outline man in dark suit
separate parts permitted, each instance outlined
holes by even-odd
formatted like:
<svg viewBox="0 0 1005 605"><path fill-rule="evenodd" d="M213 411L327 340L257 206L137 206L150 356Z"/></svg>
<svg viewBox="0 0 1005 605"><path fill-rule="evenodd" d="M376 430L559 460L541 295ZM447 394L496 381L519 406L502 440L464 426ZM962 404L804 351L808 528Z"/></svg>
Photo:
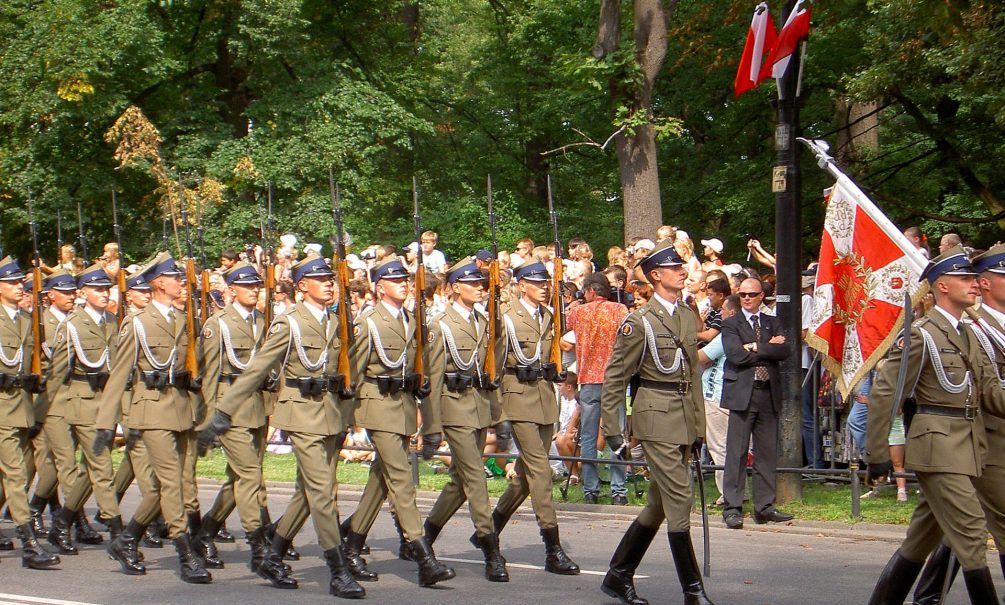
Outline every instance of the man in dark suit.
<svg viewBox="0 0 1005 605"><path fill-rule="evenodd" d="M742 507L746 483L747 446L752 434L754 451L753 482L754 523L781 522L792 520L792 515L775 510L776 465L778 417L781 408L781 382L778 362L788 355L784 337L775 318L759 311L763 296L761 283L755 279L745 279L738 290L743 311L722 323L722 339L726 357L721 407L730 410L724 470L724 521L729 529L741 529L743 525Z"/></svg>

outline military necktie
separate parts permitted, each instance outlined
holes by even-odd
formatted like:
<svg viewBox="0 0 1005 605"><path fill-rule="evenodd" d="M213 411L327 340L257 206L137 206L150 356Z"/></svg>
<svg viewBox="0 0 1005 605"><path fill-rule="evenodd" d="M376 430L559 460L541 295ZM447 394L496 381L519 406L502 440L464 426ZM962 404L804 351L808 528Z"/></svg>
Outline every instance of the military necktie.
<svg viewBox="0 0 1005 605"><path fill-rule="evenodd" d="M761 333L761 329L758 315L752 315L750 319L755 335L755 341L760 347ZM754 379L760 381L767 381L770 377L766 367L759 365L754 367Z"/></svg>
<svg viewBox="0 0 1005 605"><path fill-rule="evenodd" d="M969 340L965 325L963 321L960 321L957 326L963 346L963 352L965 355L969 355L970 349L969 344Z"/></svg>

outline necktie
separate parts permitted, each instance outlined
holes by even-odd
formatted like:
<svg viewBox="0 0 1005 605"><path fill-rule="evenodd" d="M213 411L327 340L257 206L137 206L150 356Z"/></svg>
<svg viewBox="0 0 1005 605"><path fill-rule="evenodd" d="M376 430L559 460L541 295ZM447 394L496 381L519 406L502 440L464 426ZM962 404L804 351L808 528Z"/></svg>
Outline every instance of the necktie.
<svg viewBox="0 0 1005 605"><path fill-rule="evenodd" d="M477 319L473 311L469 316L469 321L471 325L473 331L477 338L479 332Z"/></svg>
<svg viewBox="0 0 1005 605"><path fill-rule="evenodd" d="M754 367L754 379L760 381L767 381L770 377L766 367L759 365ZM759 315L752 315L750 319L755 335L755 342L760 343L761 337L761 330L759 322Z"/></svg>
<svg viewBox="0 0 1005 605"><path fill-rule="evenodd" d="M965 355L969 355L969 341L967 332L965 328L965 324L961 321L958 325L958 329L963 346L963 352Z"/></svg>
<svg viewBox="0 0 1005 605"><path fill-rule="evenodd" d="M252 311L247 315L246 320L250 327L251 333L252 331L253 338L256 336L255 331L256 324L255 317L255 313L256 312Z"/></svg>

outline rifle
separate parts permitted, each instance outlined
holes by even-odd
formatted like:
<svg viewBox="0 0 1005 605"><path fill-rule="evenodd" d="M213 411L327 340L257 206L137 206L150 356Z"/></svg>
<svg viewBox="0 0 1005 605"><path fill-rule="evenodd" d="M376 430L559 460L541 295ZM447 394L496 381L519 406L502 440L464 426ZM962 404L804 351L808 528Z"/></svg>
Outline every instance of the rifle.
<svg viewBox="0 0 1005 605"><path fill-rule="evenodd" d="M426 384L424 361L424 353L426 340L424 336L425 320L424 291L425 287L425 269L423 263L423 253L421 243L421 223L418 198L417 179L413 175L412 184L412 191L414 214L415 241L417 246L416 259L414 320L415 324L416 344L414 371L418 376L418 381L420 388Z"/></svg>
<svg viewBox="0 0 1005 605"><path fill-rule="evenodd" d="M119 224L117 206L117 193L113 186L112 193L113 228L118 248L119 268L117 278L119 294L119 302L117 310L117 314L120 325L126 316L126 294L127 290L125 276L124 250L122 245L121 232L121 225Z"/></svg>
<svg viewBox="0 0 1005 605"><path fill-rule="evenodd" d="M547 175L547 196L554 243L555 253L553 261L553 276L551 298L551 304L553 311L553 334L548 364L543 364L546 373L552 373L554 377L554 382L564 382L566 374L563 367L560 343L565 331L566 323L563 296L564 266L562 260L562 251L558 228L557 215L553 201L550 175Z"/></svg>
<svg viewBox="0 0 1005 605"><path fill-rule="evenodd" d="M162 222L162 246L165 251L170 251L169 224L169 220L166 216Z"/></svg>
<svg viewBox="0 0 1005 605"><path fill-rule="evenodd" d="M196 227L202 267L201 276L200 300L201 318L203 323L209 318L210 312L210 300L209 296L210 288L210 271L208 267L208 260L205 249L204 242L203 215L203 209L201 198L196 192L197 210L197 222Z"/></svg>
<svg viewBox="0 0 1005 605"><path fill-rule="evenodd" d="M488 296L486 308L488 319L487 337L488 341L488 347L486 353L485 366L489 382L495 385L497 374L495 344L498 337L497 328L499 317L500 287L501 289L500 270L498 259L498 248L496 228L496 217L494 211L491 178L490 174L487 178L487 193L488 215L491 237L492 259L489 265Z"/></svg>
<svg viewBox="0 0 1005 605"><path fill-rule="evenodd" d="M274 293L276 285L275 271L273 264L273 251L270 246L269 234L273 231L272 197L272 183L268 182L267 199L268 206L266 219L264 223L260 220L260 232L262 252L262 266L264 274L265 298L264 318L266 327L271 326L274 312Z"/></svg>
<svg viewBox="0 0 1005 605"><path fill-rule="evenodd" d="M57 210L57 241L56 268L58 268L61 263L61 255L62 249L64 242L63 240L62 229L61 210Z"/></svg>
<svg viewBox="0 0 1005 605"><path fill-rule="evenodd" d="M179 179L178 187L180 194L181 217L184 224L187 253L185 260L186 280L185 288L186 292L185 306L187 343L185 361L185 369L189 375L190 384L198 384L198 367L196 350L199 329L196 324L194 296L195 296L196 268L188 218L187 202L184 195L185 190Z"/></svg>
<svg viewBox="0 0 1005 605"><path fill-rule="evenodd" d="M338 321L338 336L340 343L337 370L338 374L342 376L343 394L351 397L354 390L349 355L349 349L351 345L351 332L349 328L351 298L349 292L350 273L346 258L346 251L344 237L344 225L342 220L340 191L334 179L332 168L329 166L329 185L332 204L332 214L336 229L336 233L332 240L333 251L335 255L332 260L332 265L335 269L339 288L339 297L337 309Z"/></svg>
<svg viewBox="0 0 1005 605"><path fill-rule="evenodd" d="M45 339L41 300L42 279L41 260L38 246L37 231L37 226L34 220L32 197L29 189L27 197L27 202L29 217L29 224L32 243L33 264L32 271L32 293L31 330L33 339L32 356L30 366L30 376L22 378L25 389L30 393L41 393L44 389L44 382L41 365L41 359L42 347Z"/></svg>
<svg viewBox="0 0 1005 605"><path fill-rule="evenodd" d="M82 215L82 205L78 200L77 205L78 223L79 239L81 247L81 256L87 263L90 259L87 248L87 242Z"/></svg>

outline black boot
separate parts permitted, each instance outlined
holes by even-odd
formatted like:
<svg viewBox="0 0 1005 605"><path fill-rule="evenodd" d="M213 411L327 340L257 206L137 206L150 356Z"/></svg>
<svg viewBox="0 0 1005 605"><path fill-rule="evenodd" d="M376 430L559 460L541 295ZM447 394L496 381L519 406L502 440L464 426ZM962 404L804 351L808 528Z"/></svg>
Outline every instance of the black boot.
<svg viewBox="0 0 1005 605"><path fill-rule="evenodd" d="M103 543L104 539L101 534L91 527L83 511L79 511L75 517L74 524L75 541L79 543L91 545L98 545Z"/></svg>
<svg viewBox="0 0 1005 605"><path fill-rule="evenodd" d="M506 560L500 553L498 536L494 533L479 537L479 546L484 554L485 562L485 575L488 580L494 582L509 582L509 576L506 566Z"/></svg>
<svg viewBox="0 0 1005 605"><path fill-rule="evenodd" d="M235 536L227 528L225 523L221 523L219 528L213 538L215 542L228 543L235 543L236 541Z"/></svg>
<svg viewBox="0 0 1005 605"><path fill-rule="evenodd" d="M181 578L184 582L198 584L206 584L212 582L212 576L205 568L202 561L193 547L190 536L186 533L182 533L181 535L173 540L179 558L180 572Z"/></svg>
<svg viewBox="0 0 1005 605"><path fill-rule="evenodd" d="M351 531L345 534L345 539L342 547L348 569L355 579L362 581L376 582L378 579L378 574L368 569L366 561L362 558L360 550L366 539L365 535L355 533Z"/></svg>
<svg viewBox="0 0 1005 605"><path fill-rule="evenodd" d="M898 550L884 568L867 605L902 605L909 594L910 590L923 567L923 563L910 561L903 557Z"/></svg>
<svg viewBox="0 0 1005 605"><path fill-rule="evenodd" d="M685 599L685 605L714 605L708 598L705 593L690 535L686 530L681 532L668 532L671 552L673 556L679 580L683 590Z"/></svg>
<svg viewBox="0 0 1005 605"><path fill-rule="evenodd" d="M249 570L256 572L264 559L265 555L271 547L271 543L265 536L264 528L260 527L254 531L246 534L246 541L250 548L251 554L251 558L249 562Z"/></svg>
<svg viewBox="0 0 1005 605"><path fill-rule="evenodd" d="M340 598L353 599L363 599L366 594L365 589L359 585L347 568L347 563L341 548L336 547L323 552L330 571L330 594Z"/></svg>
<svg viewBox="0 0 1005 605"><path fill-rule="evenodd" d="M964 577L970 600L973 605L996 604L999 602L990 571L988 567L983 568L972 570L963 570Z"/></svg>
<svg viewBox="0 0 1005 605"><path fill-rule="evenodd" d="M433 544L443 528L432 523L426 519L423 526L423 535L431 549ZM397 525L397 518L393 519L399 532L400 541L399 548L399 557L401 560L412 561L410 549L403 533Z"/></svg>
<svg viewBox="0 0 1005 605"><path fill-rule="evenodd" d="M438 582L455 578L455 571L437 561L431 548L424 538L419 538L408 543L412 558L418 565L419 585L425 587L434 585Z"/></svg>
<svg viewBox="0 0 1005 605"><path fill-rule="evenodd" d="M347 536L351 530L352 514L348 518L340 523L340 527L343 544L345 541ZM364 540L364 542L360 549L359 554L364 555L369 555L371 551L369 546Z"/></svg>
<svg viewBox="0 0 1005 605"><path fill-rule="evenodd" d="M163 520L159 518L152 523L145 527L142 543L146 546L159 549L164 547L162 535L164 526Z"/></svg>
<svg viewBox="0 0 1005 605"><path fill-rule="evenodd" d="M292 560L296 561L300 560L300 554L294 546L293 547L292 541L286 541L287 547L283 556L284 560ZM276 529L282 520L281 516L276 522L266 527L266 533L267 539L272 540L272 536L275 535Z"/></svg>
<svg viewBox="0 0 1005 605"><path fill-rule="evenodd" d="M207 515L201 520L198 512L188 513L189 529L193 545L198 555L202 558L207 569L224 569L224 563L220 557L214 538L220 526L220 522Z"/></svg>
<svg viewBox="0 0 1005 605"><path fill-rule="evenodd" d="M398 558L406 561L412 561L409 546L399 522L398 518L395 512L391 511L391 515L392 523L399 537Z"/></svg>
<svg viewBox="0 0 1005 605"><path fill-rule="evenodd" d="M128 526L122 529L121 516L109 520L109 527L114 532L118 532L117 537L109 543L107 551L110 558L119 562L125 575L145 575L146 571L145 566L142 564L138 549L138 544L146 529L134 519L129 522ZM117 527L111 525L117 522Z"/></svg>
<svg viewBox="0 0 1005 605"><path fill-rule="evenodd" d="M14 550L15 546L13 540L1 534L0 535L0 551L9 551Z"/></svg>
<svg viewBox="0 0 1005 605"><path fill-rule="evenodd" d="M947 571L952 557L952 567L951 572L952 576L949 580L950 587L960 568L960 564L952 555L951 549L943 542L938 547L929 557L922 571L914 592L914 605L937 605L942 602L942 591L945 584Z"/></svg>
<svg viewBox="0 0 1005 605"><path fill-rule="evenodd" d="M22 566L26 568L37 569L45 569L53 567L60 563L60 559L58 555L48 552L39 544L34 533L31 523L27 523L16 528L18 536L22 543Z"/></svg>
<svg viewBox="0 0 1005 605"><path fill-rule="evenodd" d="M73 543L70 528L73 522L75 516L75 512L68 509L61 509L59 513L52 520L52 526L49 530L47 536L48 542L52 545L58 548L59 553L63 555L78 555L78 550Z"/></svg>
<svg viewBox="0 0 1005 605"><path fill-rule="evenodd" d="M34 535L39 536L46 534L46 530L43 516L45 509L48 504L48 499L41 498L36 495L29 500L29 507L30 519Z"/></svg>
<svg viewBox="0 0 1005 605"><path fill-rule="evenodd" d="M561 546L558 527L554 527L540 530L541 535L546 546L546 561L545 570L548 572L563 575L577 575L581 572L579 566L568 557Z"/></svg>
<svg viewBox="0 0 1005 605"><path fill-rule="evenodd" d="M288 540L279 535L274 535L271 545L266 549L265 528L260 528L247 537L252 547L253 555L252 566L254 566L255 551L260 548L263 552L263 558L253 570L261 577L268 580L274 587L282 589L298 589L298 581L291 577L289 568L283 561L283 554L289 544Z"/></svg>
<svg viewBox="0 0 1005 605"><path fill-rule="evenodd" d="M643 526L636 520L630 526L624 535L611 559L610 567L603 581L601 588L606 595L617 598L627 605L648 605L648 601L638 596L633 579L634 574L658 530Z"/></svg>
<svg viewBox="0 0 1005 605"><path fill-rule="evenodd" d="M108 529L110 536L110 540L116 540L123 530L123 523L120 515L115 515L117 516L105 520L104 523Z"/></svg>
<svg viewBox="0 0 1005 605"><path fill-rule="evenodd" d="M502 513L497 509L493 509L492 516L493 524L496 536L498 537L504 527L505 527L511 517ZM470 536L469 541L475 548L480 548L477 531Z"/></svg>

